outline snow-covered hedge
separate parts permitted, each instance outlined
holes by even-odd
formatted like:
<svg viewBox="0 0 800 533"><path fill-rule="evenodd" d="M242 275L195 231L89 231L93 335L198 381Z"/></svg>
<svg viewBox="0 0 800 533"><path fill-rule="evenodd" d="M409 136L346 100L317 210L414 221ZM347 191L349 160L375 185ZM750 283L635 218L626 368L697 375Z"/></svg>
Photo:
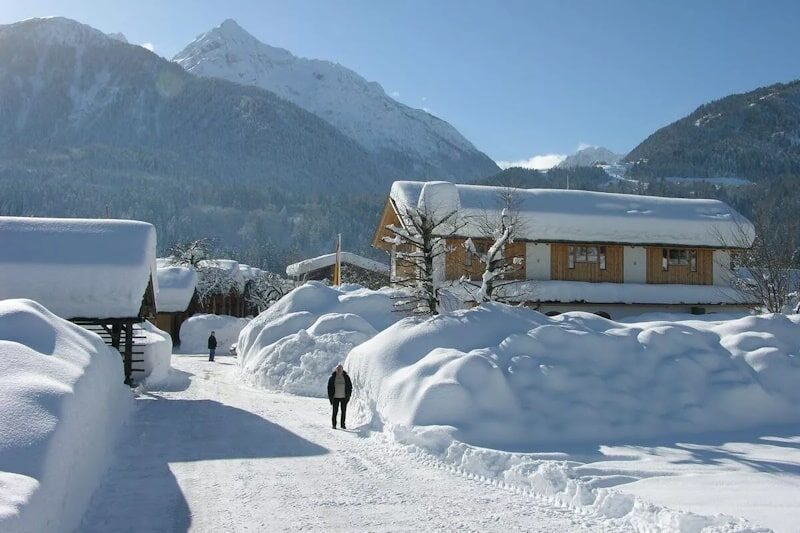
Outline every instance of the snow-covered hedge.
<svg viewBox="0 0 800 533"><path fill-rule="evenodd" d="M186 353L206 353L208 337L213 330L218 341L217 348L217 354L227 354L230 346L236 342L242 329L248 324L249 320L225 315L203 314L196 314L182 323L180 331L181 346L180 351Z"/></svg>
<svg viewBox="0 0 800 533"><path fill-rule="evenodd" d="M457 439L470 444L503 449L522 449L546 442L635 439L721 430L735 430L767 424L800 421L800 357L800 316L770 315L752 316L726 322L707 321L618 323L585 313L569 313L552 318L528 309L491 304L425 320L405 319L352 350L346 362L363 408L393 426L451 426Z"/></svg>
<svg viewBox="0 0 800 533"><path fill-rule="evenodd" d="M370 290L357 285L344 285L334 288L318 282L308 282L289 293L269 309L254 319L241 333L237 347L242 377L253 385L304 395L321 397L326 395L326 382L336 364L341 363L352 348L367 340L402 317L393 310L395 291L390 289Z"/></svg>
<svg viewBox="0 0 800 533"><path fill-rule="evenodd" d="M119 353L105 345L100 337L57 317L39 304L29 300L1 300L0 305L0 453L0 532L25 532L70 531L77 527L93 491L106 469L117 430L130 411L132 395L123 382L123 368Z"/></svg>

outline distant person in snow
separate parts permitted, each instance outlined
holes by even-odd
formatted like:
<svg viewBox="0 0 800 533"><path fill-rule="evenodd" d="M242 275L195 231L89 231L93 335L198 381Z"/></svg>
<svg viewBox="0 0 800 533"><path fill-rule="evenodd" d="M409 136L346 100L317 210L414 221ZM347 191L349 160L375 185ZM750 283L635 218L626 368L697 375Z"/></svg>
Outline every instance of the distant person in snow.
<svg viewBox="0 0 800 533"><path fill-rule="evenodd" d="M343 370L343 366L339 364L329 379L327 387L328 397L333 409L332 416L332 428L336 428L337 413L341 405L341 428L346 430L346 407L352 393L352 383L350 378L347 373Z"/></svg>
<svg viewBox="0 0 800 533"><path fill-rule="evenodd" d="M217 346L217 340L215 336L215 332L213 330L208 338L209 360L211 362L213 362L215 357L215 353Z"/></svg>

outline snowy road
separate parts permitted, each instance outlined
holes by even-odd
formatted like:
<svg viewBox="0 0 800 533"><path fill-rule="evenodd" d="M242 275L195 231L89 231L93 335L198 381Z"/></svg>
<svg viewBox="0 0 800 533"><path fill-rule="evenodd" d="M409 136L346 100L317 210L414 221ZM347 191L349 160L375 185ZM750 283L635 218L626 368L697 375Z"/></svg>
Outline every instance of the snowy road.
<svg viewBox="0 0 800 533"><path fill-rule="evenodd" d="M175 356L173 361L175 377L167 388L142 394L111 468L83 520L82 532L208 531L333 531L356 530L381 531L609 531L615 528L608 523L425 465L378 434L355 430L334 432L329 426L327 401L253 390L236 382L234 361L224 356L214 365L197 356Z"/></svg>

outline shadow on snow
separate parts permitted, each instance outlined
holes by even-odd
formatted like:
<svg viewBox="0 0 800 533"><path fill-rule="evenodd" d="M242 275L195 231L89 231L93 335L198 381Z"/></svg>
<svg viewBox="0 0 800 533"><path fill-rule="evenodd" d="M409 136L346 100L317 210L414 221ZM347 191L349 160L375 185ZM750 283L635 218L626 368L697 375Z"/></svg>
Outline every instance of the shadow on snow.
<svg viewBox="0 0 800 533"><path fill-rule="evenodd" d="M170 464L211 460L315 456L327 453L327 449L302 438L282 427L252 413L211 400L171 400L148 394L152 399L140 399L128 427L123 432L111 467L84 517L80 531L92 532L151 531L177 532L188 530L191 524L191 512L184 494L170 468ZM226 491L230 488L221 486L214 498L236 497Z"/></svg>

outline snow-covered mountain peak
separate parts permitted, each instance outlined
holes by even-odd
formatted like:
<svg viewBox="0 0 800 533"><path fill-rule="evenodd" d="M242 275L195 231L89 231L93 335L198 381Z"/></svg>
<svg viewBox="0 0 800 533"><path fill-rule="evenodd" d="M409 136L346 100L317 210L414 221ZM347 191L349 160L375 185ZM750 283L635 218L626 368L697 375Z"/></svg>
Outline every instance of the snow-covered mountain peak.
<svg viewBox="0 0 800 533"><path fill-rule="evenodd" d="M115 32L113 33L109 33L106 35L112 39L128 44L130 43L124 34L120 32Z"/></svg>
<svg viewBox="0 0 800 533"><path fill-rule="evenodd" d="M593 166L598 164L613 165L620 161L624 156L613 152L606 148L595 146L587 146L580 149L575 153L569 156L561 162L558 166L564 168L589 166Z"/></svg>
<svg viewBox="0 0 800 533"><path fill-rule="evenodd" d="M43 18L32 18L11 24L0 26L0 32L14 32L21 31L26 37L47 45L60 45L75 46L83 44L109 41L110 37L92 27L64 17L47 17Z"/></svg>
<svg viewBox="0 0 800 533"><path fill-rule="evenodd" d="M337 63L329 61L297 57L287 50L262 43L246 31L234 21L230 19L200 36L172 59L188 71L199 76L220 78L246 85L254 85L273 92L325 120L370 151L400 153L400 157L430 161L437 160L437 167L443 160L462 162L472 156L478 156L480 171L490 173L496 169L491 161L447 123L421 110L410 108L389 97L378 83L368 81L355 72Z"/></svg>

